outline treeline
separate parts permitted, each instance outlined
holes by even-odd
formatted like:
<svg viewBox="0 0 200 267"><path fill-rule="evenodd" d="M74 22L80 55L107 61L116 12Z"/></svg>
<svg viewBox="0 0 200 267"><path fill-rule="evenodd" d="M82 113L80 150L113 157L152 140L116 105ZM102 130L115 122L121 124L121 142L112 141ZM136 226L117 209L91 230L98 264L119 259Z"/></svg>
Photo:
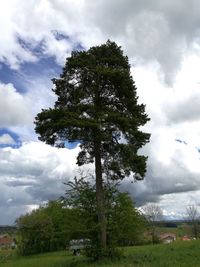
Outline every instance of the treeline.
<svg viewBox="0 0 200 267"><path fill-rule="evenodd" d="M5 225L0 225L0 234L6 234L4 233L13 234L16 232L16 227L15 226Z"/></svg>
<svg viewBox="0 0 200 267"><path fill-rule="evenodd" d="M18 242L18 247L20 254L25 255L43 252L53 251L63 249L68 245L71 239L79 239L86 238L90 240L91 246L87 248L86 254L89 256L96 257L99 249L98 247L100 238L98 229L99 229L97 210L96 203L95 187L83 178L72 183L68 184L68 189L65 197L57 201L51 201L47 204L17 219L17 226L19 239ZM144 217L135 209L134 204L130 197L127 193L122 193L118 191L116 186L106 184L105 191L107 222L108 245L111 251L113 247L140 243L141 241L145 223Z"/></svg>

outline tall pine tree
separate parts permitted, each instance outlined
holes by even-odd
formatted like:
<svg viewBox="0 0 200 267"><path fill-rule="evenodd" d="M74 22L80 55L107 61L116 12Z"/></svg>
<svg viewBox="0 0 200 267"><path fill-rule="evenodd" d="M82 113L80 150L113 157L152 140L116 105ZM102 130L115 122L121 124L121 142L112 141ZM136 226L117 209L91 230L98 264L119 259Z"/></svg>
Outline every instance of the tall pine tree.
<svg viewBox="0 0 200 267"><path fill-rule="evenodd" d="M36 124L36 132L40 135L39 139L49 144L64 147L66 141L71 142L79 141L81 150L77 158L77 165L81 165L94 162L95 166L96 190L97 209L99 225L99 236L101 247L106 249L106 213L104 203L104 193L103 186L107 179L121 180L126 176L134 175L134 179L143 179L146 169L146 157L137 154L139 148L146 144L149 140L150 135L141 131L139 126L143 126L149 119L145 111L145 105L137 103L136 87L131 75L129 62L127 57L123 55L123 51L115 42L107 41L107 43L96 47L92 47L87 51L74 51L69 58L67 58L63 72L58 79L53 79L54 88L53 90L57 96L57 100L53 108L46 109L37 115L35 122Z"/></svg>

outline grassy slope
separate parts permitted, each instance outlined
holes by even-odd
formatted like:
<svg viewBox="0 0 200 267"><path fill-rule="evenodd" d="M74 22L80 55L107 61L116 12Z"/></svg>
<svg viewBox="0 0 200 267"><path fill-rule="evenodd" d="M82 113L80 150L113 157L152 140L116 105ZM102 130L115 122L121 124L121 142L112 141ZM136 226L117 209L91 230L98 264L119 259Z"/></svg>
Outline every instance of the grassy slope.
<svg viewBox="0 0 200 267"><path fill-rule="evenodd" d="M3 267L70 267L135 267L179 267L200 267L200 255L199 251L200 245L200 241L180 242L176 242L172 244L164 245L147 246L133 247L126 248L124 251L125 257L119 261L120 260L113 262L109 261L105 261L101 263L91 263L87 262L83 256L78 257L74 257L70 255L66 252L60 252L48 253L34 256L24 257L17 257L13 256L13 258L4 263L0 264Z"/></svg>

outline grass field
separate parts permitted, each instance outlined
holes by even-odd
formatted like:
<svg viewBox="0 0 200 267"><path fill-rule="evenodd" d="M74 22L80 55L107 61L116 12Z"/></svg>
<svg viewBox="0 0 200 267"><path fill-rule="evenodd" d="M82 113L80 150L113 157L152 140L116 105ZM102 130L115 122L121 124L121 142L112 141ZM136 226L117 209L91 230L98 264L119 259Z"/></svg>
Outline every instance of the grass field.
<svg viewBox="0 0 200 267"><path fill-rule="evenodd" d="M161 245L154 245L145 246L129 247L124 249L124 255L122 259L114 261L107 260L107 261L96 263L89 262L84 256L75 257L64 251L60 252L47 253L31 256L24 257L20 257L14 254L4 262L0 262L0 266L5 267L135 267L187 267L200 267L200 255L199 251L200 247L200 242L198 239L197 241L179 242L174 242L173 244Z"/></svg>

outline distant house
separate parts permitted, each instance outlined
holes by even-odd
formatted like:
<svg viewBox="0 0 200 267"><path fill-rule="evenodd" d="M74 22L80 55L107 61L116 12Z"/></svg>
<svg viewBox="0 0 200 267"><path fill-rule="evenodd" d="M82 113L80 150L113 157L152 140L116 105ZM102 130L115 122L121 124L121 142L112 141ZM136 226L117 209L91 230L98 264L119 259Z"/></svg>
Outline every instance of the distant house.
<svg viewBox="0 0 200 267"><path fill-rule="evenodd" d="M16 243L14 238L6 236L0 236L0 249L14 248L16 247Z"/></svg>
<svg viewBox="0 0 200 267"><path fill-rule="evenodd" d="M159 238L162 243L167 244L168 244L176 240L176 235L173 233L162 233L164 234L160 234Z"/></svg>
<svg viewBox="0 0 200 267"><path fill-rule="evenodd" d="M182 237L181 240L184 241L191 241L191 238L188 236L186 235Z"/></svg>

